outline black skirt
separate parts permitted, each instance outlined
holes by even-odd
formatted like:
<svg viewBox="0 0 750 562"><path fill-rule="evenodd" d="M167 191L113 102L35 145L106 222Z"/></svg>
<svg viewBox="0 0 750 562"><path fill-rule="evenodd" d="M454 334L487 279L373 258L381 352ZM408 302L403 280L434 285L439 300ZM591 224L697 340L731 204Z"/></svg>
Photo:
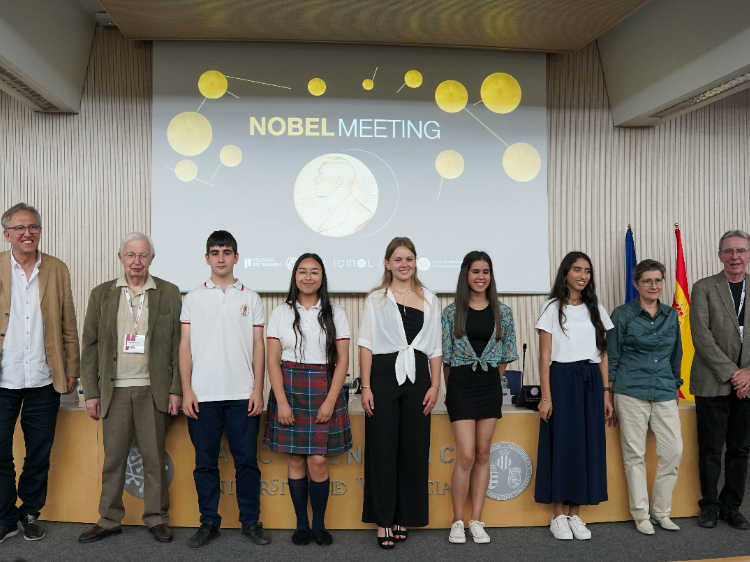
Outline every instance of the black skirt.
<svg viewBox="0 0 750 562"><path fill-rule="evenodd" d="M502 405L503 395L501 378L496 368L491 368L489 372L483 370L478 366L476 371L472 371L471 365L451 367L447 385L446 405L451 422L468 419L473 420L502 417Z"/></svg>

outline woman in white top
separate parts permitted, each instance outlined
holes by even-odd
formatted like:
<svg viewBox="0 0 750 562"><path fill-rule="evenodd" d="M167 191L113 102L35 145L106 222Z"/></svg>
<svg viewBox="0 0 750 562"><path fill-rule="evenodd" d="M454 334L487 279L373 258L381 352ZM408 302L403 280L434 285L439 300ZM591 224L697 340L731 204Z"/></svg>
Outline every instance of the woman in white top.
<svg viewBox="0 0 750 562"><path fill-rule="evenodd" d="M319 545L328 546L334 541L325 527L324 520L329 491L328 457L333 457L351 448L352 438L343 385L347 373L350 333L344 309L330 302L323 262L317 254L307 253L299 257L295 263L286 303L275 308L270 317L267 329L268 371L272 389L269 399L264 443L274 450L287 453L288 485L297 518L297 526L291 541L298 545L307 545L312 537ZM312 530L308 518L308 493L313 514ZM311 477L308 486L308 469Z"/></svg>
<svg viewBox="0 0 750 562"><path fill-rule="evenodd" d="M365 300L358 339L362 385L362 404L366 414L365 432L366 436L363 522L378 524L378 544L388 550L407 538L406 527L420 527L428 525L428 479L430 436L430 414L437 401L441 368L441 311L437 297L423 286L417 276L415 247L407 237L393 238L386 249L382 282Z"/></svg>
<svg viewBox="0 0 750 562"><path fill-rule="evenodd" d="M596 296L593 269L590 258L582 252L571 252L562 260L548 301L542 304L540 317L536 325L539 336L542 401L538 404L541 415L535 495L536 502L553 504L553 515L550 528L556 539L591 539L591 534L579 517L579 505L595 505L608 499L607 492L605 420L613 420L613 414L608 383L608 372L606 332L614 326ZM564 504L569 504L569 516L564 511Z"/></svg>

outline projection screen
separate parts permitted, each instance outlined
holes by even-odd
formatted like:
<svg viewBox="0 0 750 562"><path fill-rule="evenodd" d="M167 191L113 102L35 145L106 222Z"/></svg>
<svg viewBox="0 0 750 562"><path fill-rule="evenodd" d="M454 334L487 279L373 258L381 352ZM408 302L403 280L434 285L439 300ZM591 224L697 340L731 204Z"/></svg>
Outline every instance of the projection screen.
<svg viewBox="0 0 750 562"><path fill-rule="evenodd" d="M234 274L252 289L265 292L286 292L294 259L306 251L323 257L332 291L366 292L379 282L386 244L395 236L409 236L416 246L420 279L433 291L454 292L462 258L469 250L482 249L492 257L498 290L504 293L545 293L549 288L546 147L546 62L543 54L431 48L306 44L154 42L153 64L152 234L157 252L151 271L187 291L201 284L210 274L204 258L206 237L216 229L229 230L238 240L239 261Z"/></svg>

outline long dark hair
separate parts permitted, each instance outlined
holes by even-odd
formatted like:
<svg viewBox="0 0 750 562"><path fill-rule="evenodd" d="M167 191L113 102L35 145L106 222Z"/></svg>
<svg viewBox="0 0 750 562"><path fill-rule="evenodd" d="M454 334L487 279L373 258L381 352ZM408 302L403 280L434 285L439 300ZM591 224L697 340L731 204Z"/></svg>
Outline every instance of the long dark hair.
<svg viewBox="0 0 750 562"><path fill-rule="evenodd" d="M466 335L466 322L468 314L471 290L468 280L468 274L473 262L484 261L489 265L491 280L484 291L495 321L495 340L500 341L502 334L501 318L492 261L488 254L482 251L471 251L464 257L459 274L456 291L454 325L454 338L459 339Z"/></svg>
<svg viewBox="0 0 750 562"><path fill-rule="evenodd" d="M573 265L581 257L588 262L591 273L590 280L581 293L581 299L588 309L591 321L595 328L596 336L596 348L603 354L607 348L606 331L602 322L598 307L598 299L596 295L594 270L591 260L584 252L574 251L567 254L563 259L559 267L554 283L548 297L559 304L558 318L561 329L565 332L564 324L566 319L564 312L564 306L568 301L570 294L566 280L567 275Z"/></svg>
<svg viewBox="0 0 750 562"><path fill-rule="evenodd" d="M294 312L294 319L293 328L295 335L295 350L299 349L302 356L302 362L304 362L304 354L303 345L305 338L300 326L300 315L296 305L299 293L296 281L297 270L303 260L310 258L316 261L320 267L322 278L320 287L317 292L321 307L318 319L319 324L326 337L326 367L329 378L332 377L338 358L336 343L336 331L333 316L333 311L329 295L327 283L327 277L322 259L316 253L305 253L298 257L293 267L290 286L286 301Z"/></svg>

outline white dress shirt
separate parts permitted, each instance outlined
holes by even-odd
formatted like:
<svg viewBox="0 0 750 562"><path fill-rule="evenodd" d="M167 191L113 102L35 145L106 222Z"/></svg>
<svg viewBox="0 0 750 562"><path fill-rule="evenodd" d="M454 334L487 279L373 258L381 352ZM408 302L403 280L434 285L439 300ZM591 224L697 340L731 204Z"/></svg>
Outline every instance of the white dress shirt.
<svg viewBox="0 0 750 562"><path fill-rule="evenodd" d="M193 363L191 386L199 402L248 399L255 388L255 380L253 370L253 327L263 327L265 318L261 296L246 287L238 280L223 291L210 280L187 294L183 302L180 319L182 324L190 324L190 343Z"/></svg>
<svg viewBox="0 0 750 562"><path fill-rule="evenodd" d="M321 311L320 300L308 310L297 302L296 306L300 316L300 328L304 337L304 341L294 329L294 310L290 305L285 303L276 307L270 315L266 331L267 339L278 339L282 347L282 361L310 364L323 365L327 364L325 335L320 326L318 318ZM350 332L348 322L343 308L331 302L335 332L336 341L350 339Z"/></svg>
<svg viewBox="0 0 750 562"><path fill-rule="evenodd" d="M414 384L416 376L415 350L421 351L430 359L442 356L442 342L441 309L436 295L424 288L424 322L422 328L409 346L407 341L402 318L393 294L388 288L373 292L365 301L358 337L357 344L371 350L373 354L385 354L398 352L395 368L398 385L403 384L407 378Z"/></svg>
<svg viewBox="0 0 750 562"><path fill-rule="evenodd" d="M570 363L587 359L593 363L601 363L601 354L596 345L596 333L587 307L583 304L577 306L565 305L563 310L565 317L564 325L565 331L561 328L559 320L559 303L555 300L547 300L542 305L539 319L535 327L538 332L542 330L552 335L552 341L551 360L557 362ZM608 314L600 303L598 308L604 329L608 331L614 327Z"/></svg>
<svg viewBox="0 0 750 562"><path fill-rule="evenodd" d="M36 388L52 384L52 375L47 361L44 337L44 328L40 305L39 284L39 270L42 256L40 251L31 276L28 280L22 267L15 259L11 250L10 254L11 270L11 302L9 318L0 364L0 387L10 389Z"/></svg>

